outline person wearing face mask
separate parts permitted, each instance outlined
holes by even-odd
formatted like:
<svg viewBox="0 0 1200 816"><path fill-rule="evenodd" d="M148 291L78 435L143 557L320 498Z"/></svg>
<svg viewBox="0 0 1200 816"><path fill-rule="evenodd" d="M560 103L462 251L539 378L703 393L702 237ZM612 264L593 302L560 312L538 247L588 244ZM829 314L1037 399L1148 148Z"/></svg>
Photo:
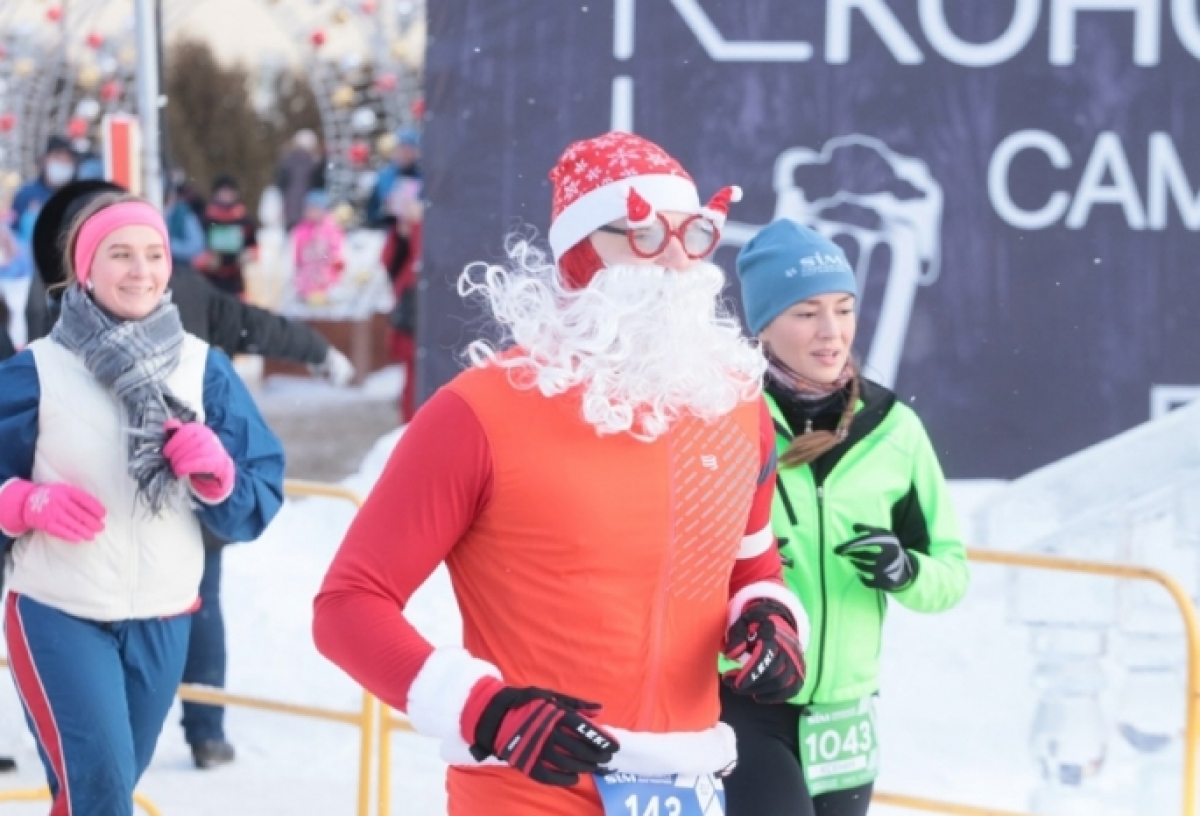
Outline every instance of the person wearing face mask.
<svg viewBox="0 0 1200 816"><path fill-rule="evenodd" d="M41 171L38 177L20 187L14 197L11 209L10 222L18 237L26 244L30 243L34 224L43 205L56 191L72 181L75 177L77 162L68 140L60 136L51 136L42 159Z"/></svg>
<svg viewBox="0 0 1200 816"><path fill-rule="evenodd" d="M804 675L805 612L781 582L779 554L767 522L774 481L774 436L759 390L765 362L721 303L723 272L707 261L737 188L725 188L704 205L690 176L664 149L635 135L615 132L569 145L551 174L555 198L549 240L554 262L527 241L511 238L507 265L473 264L459 280L460 293L483 298L510 343L503 350L476 343L471 366L419 408L336 556L314 605L314 637L319 650L388 704L407 712L418 732L439 740L449 763L449 813L458 816L588 816L626 812L623 801L662 798L686 774L695 813L705 809L738 753L730 728L720 724L715 654L724 650L736 663L724 680L735 693L769 701L793 697ZM450 570L463 618L465 647L432 647L398 611L443 560Z"/></svg>
<svg viewBox="0 0 1200 816"><path fill-rule="evenodd" d="M779 468L771 521L782 552L786 582L809 614L813 629L804 688L782 705L765 705L730 692L722 692L722 719L736 730L741 761L726 783L729 816L861 816L867 812L879 759L873 700L877 692L882 628L888 604L895 601L917 612L934 613L952 608L965 594L969 577L961 535L935 451L918 417L890 391L864 377L853 358L858 290L855 276L840 246L808 228L786 219L771 223L743 247L736 261L746 319L769 359L764 389L774 425Z"/></svg>
<svg viewBox="0 0 1200 816"><path fill-rule="evenodd" d="M6 554L10 584L4 612L9 663L54 796L53 813L130 816L133 789L149 762L182 674L204 561L201 524L230 540L250 540L260 535L282 504L284 458L280 442L269 430L226 356L184 331L167 287L171 269L167 228L158 210L133 196L103 195L93 201L74 222L63 253L68 279L54 331L0 366L0 542Z"/></svg>

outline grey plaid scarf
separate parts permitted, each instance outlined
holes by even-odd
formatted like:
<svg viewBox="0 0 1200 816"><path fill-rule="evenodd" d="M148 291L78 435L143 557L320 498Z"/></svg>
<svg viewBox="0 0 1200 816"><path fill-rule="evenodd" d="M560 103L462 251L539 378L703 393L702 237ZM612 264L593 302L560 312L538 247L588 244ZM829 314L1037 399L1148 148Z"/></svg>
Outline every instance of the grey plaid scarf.
<svg viewBox="0 0 1200 816"><path fill-rule="evenodd" d="M137 492L154 515L159 515L168 504L183 495L177 479L162 452L166 439L163 424L172 417L188 422L196 420L196 414L172 394L165 381L179 363L184 334L177 307L172 304L169 291L151 314L140 320L121 321L108 315L77 285L71 285L63 295L61 316L50 333L53 340L79 356L88 370L103 386L114 394L123 407L126 421L128 471L137 483Z"/></svg>

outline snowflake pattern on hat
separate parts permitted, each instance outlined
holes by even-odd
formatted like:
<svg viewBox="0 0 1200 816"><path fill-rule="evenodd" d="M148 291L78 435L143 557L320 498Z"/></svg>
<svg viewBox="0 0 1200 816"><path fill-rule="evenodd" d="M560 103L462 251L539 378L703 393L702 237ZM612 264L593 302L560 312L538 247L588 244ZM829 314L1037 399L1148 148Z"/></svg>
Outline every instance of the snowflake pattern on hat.
<svg viewBox="0 0 1200 816"><path fill-rule="evenodd" d="M637 135L621 132L612 132L594 138L575 142L568 147L549 175L554 186L552 215L556 217L580 196L619 180L645 175L670 175L691 181L691 177L678 162L657 145Z"/></svg>

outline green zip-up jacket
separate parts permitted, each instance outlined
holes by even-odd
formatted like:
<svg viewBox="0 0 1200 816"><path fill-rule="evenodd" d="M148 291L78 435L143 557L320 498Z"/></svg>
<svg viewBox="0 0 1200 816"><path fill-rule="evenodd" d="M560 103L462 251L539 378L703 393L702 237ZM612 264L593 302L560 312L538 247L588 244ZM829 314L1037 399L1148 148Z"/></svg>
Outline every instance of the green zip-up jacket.
<svg viewBox="0 0 1200 816"><path fill-rule="evenodd" d="M780 467L771 521L785 562L784 578L809 615L812 633L806 647L807 677L793 704L848 702L877 692L881 638L889 596L916 612L933 613L950 609L964 596L968 583L968 570L959 527L936 455L920 420L887 389L864 379L858 410L847 439L808 465ZM917 563L916 579L906 588L893 594L865 587L851 562L833 552L838 546L857 537L855 523L892 530ZM781 457L794 435L775 399L766 395L776 427L778 453Z"/></svg>

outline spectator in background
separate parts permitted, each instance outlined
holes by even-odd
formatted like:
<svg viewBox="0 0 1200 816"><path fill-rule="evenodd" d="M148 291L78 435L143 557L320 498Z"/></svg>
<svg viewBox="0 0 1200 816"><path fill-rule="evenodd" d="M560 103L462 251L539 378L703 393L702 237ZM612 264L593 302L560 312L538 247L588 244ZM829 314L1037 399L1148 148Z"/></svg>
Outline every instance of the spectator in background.
<svg viewBox="0 0 1200 816"><path fill-rule="evenodd" d="M190 205L180 194L180 184L173 184L168 189L165 207L165 215L171 243L170 251L174 265L184 264L189 265L206 250L206 238L202 224Z"/></svg>
<svg viewBox="0 0 1200 816"><path fill-rule="evenodd" d="M387 200L394 190L400 178L420 180L422 176L419 164L421 153L421 139L419 130L412 127L406 127L399 130L396 135L396 145L391 162L380 169L376 183L367 207L368 224L381 225L388 216Z"/></svg>
<svg viewBox="0 0 1200 816"><path fill-rule="evenodd" d="M4 218L0 218L0 304L7 306L8 316L0 324L0 330L4 330L6 339L18 348L27 342L29 331L25 312L33 279L33 264L30 250L27 243L17 240Z"/></svg>
<svg viewBox="0 0 1200 816"><path fill-rule="evenodd" d="M177 171L174 175L174 185L178 193L180 200L188 206L202 223L208 203L206 196L182 171Z"/></svg>
<svg viewBox="0 0 1200 816"><path fill-rule="evenodd" d="M392 283L396 303L389 317L388 346L391 357L406 370L399 406L401 424L411 420L415 411L415 359L416 345L418 281L422 248L423 203L421 199L421 182L413 179L404 179L389 200L394 222L389 230L381 259Z"/></svg>
<svg viewBox="0 0 1200 816"><path fill-rule="evenodd" d="M297 132L293 138L290 148L280 161L275 173L275 184L283 198L285 228L289 232L303 220L306 203L305 198L309 191L323 187L324 166L320 153L318 138L312 130L304 129Z"/></svg>
<svg viewBox="0 0 1200 816"><path fill-rule="evenodd" d="M204 223L208 251L193 260L193 266L207 277L220 290L241 297L245 291L243 267L257 246L256 225L242 201L237 181L229 176L222 176L214 183L212 197L205 210Z"/></svg>
<svg viewBox="0 0 1200 816"><path fill-rule="evenodd" d="M79 156L78 164L76 172L74 176L75 180L91 180L104 179L105 175L105 171L103 158L92 150Z"/></svg>
<svg viewBox="0 0 1200 816"><path fill-rule="evenodd" d="M68 140L61 136L51 136L47 143L38 177L19 188L13 200L9 222L20 239L28 244L31 239L34 224L42 207L53 193L73 180L76 172L77 160Z"/></svg>
<svg viewBox="0 0 1200 816"><path fill-rule="evenodd" d="M315 189L309 191L304 198L304 219L294 228L295 266L294 285L300 297L309 304L327 302L329 292L339 281L345 266L343 251L345 236L343 230L329 211L329 194L323 190Z"/></svg>

